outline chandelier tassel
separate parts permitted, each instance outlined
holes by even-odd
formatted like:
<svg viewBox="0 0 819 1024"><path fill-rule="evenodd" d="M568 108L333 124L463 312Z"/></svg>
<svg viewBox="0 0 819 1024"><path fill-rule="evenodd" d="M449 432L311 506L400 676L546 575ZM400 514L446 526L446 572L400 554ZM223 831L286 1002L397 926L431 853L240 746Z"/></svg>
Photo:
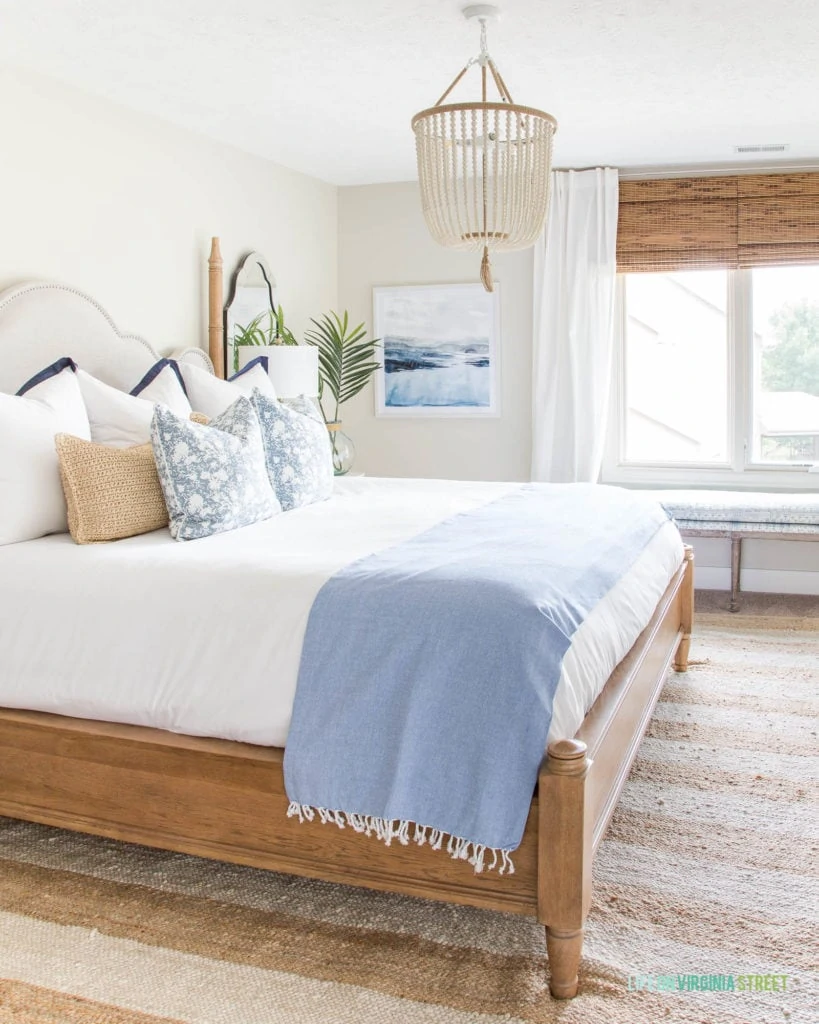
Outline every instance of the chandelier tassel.
<svg viewBox="0 0 819 1024"><path fill-rule="evenodd" d="M480 279L486 291L491 293L494 289L492 270L488 246L484 246L483 256L481 264L480 275Z"/></svg>

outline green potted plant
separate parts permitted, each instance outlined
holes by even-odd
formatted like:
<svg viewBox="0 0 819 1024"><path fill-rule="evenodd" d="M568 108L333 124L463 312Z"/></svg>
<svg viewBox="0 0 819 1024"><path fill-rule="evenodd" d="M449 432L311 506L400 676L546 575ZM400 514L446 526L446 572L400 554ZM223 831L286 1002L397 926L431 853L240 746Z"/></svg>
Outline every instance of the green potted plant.
<svg viewBox="0 0 819 1024"><path fill-rule="evenodd" d="M270 349L284 345L297 345L298 343L290 328L286 326L282 307L280 304L277 309L271 309L257 315L246 325L237 325L233 332L234 359L233 372L238 372L250 359L263 355L270 355ZM255 351L250 350L251 346Z"/></svg>
<svg viewBox="0 0 819 1024"><path fill-rule="evenodd" d="M340 410L342 405L361 391L381 364L374 359L379 339L367 339L364 323L350 329L347 311L341 317L333 311L311 321L315 328L306 333L305 340L318 349L319 369L319 403L329 432L332 446L334 470L337 475L345 475L352 467L355 451L351 440L341 429ZM324 406L324 399L329 399L331 416L329 418Z"/></svg>

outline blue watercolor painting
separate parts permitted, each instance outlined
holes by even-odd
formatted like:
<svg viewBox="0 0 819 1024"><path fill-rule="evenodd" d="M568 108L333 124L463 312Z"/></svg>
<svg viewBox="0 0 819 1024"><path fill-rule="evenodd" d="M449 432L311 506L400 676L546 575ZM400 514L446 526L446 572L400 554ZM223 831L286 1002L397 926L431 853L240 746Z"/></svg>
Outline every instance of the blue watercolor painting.
<svg viewBox="0 0 819 1024"><path fill-rule="evenodd" d="M495 315L494 294L487 293L481 285L458 285L378 289L376 295L376 329L383 343L382 398L384 411L420 411L427 409L431 413L492 414L494 405Z"/></svg>

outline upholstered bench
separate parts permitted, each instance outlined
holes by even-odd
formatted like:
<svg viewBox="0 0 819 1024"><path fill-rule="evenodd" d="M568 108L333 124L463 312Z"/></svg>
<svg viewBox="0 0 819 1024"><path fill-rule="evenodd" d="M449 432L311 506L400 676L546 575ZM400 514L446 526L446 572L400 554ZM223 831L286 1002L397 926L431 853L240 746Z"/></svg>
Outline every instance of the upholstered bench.
<svg viewBox="0 0 819 1024"><path fill-rule="evenodd" d="M749 538L762 539L819 540L819 492L781 494L699 490L668 491L656 492L657 497L675 520L683 536L726 538L731 539L731 612L739 609L740 575L742 556L742 540Z"/></svg>

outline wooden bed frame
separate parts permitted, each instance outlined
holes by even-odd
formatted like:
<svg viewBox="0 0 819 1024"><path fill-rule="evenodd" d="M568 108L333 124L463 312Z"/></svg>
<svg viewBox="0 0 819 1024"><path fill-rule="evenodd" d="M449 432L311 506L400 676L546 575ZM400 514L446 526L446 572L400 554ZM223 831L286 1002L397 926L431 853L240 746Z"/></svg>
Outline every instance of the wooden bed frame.
<svg viewBox="0 0 819 1024"><path fill-rule="evenodd" d="M533 916L545 925L553 997L570 999L577 992L584 923L590 905L593 858L609 822L672 662L677 672L687 669L694 605L693 552L687 546L684 561L669 584L646 628L607 682L573 739L551 743L543 760L522 843L514 854L515 874L475 873L469 864L416 845L386 847L351 830L288 819L283 776L283 750L227 741L189 737L153 729L70 718L35 712L0 709L0 815L216 859L331 881Z"/></svg>
<svg viewBox="0 0 819 1024"><path fill-rule="evenodd" d="M573 739L552 743L543 761L522 844L514 854L515 875L475 874L470 865L424 847L381 844L351 831L287 818L282 749L177 735L153 729L69 718L34 712L0 709L0 815L8 816L210 858L337 882L533 916L545 925L553 996L566 999L576 994L585 918L590 904L592 861L614 809L672 661L677 672L686 670L693 612L693 554L687 547L685 561L672 580L643 633L610 678Z"/></svg>

